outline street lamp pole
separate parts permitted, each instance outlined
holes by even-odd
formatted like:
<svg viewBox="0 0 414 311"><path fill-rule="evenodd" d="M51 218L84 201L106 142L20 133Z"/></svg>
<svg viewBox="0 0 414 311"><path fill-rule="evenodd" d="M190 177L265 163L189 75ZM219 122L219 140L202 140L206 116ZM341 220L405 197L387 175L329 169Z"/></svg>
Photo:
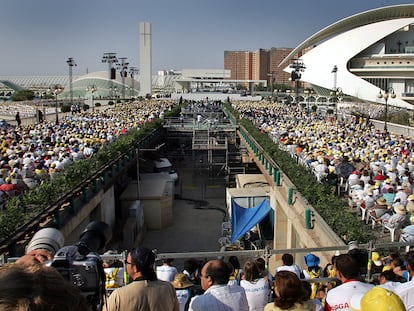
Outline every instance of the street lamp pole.
<svg viewBox="0 0 414 311"><path fill-rule="evenodd" d="M301 72L304 72L306 68L306 67L301 59L295 59L293 63L290 66L290 68L294 68L293 69L291 73L291 80L295 82L296 94L296 104L298 107L299 103L299 81L301 78Z"/></svg>
<svg viewBox="0 0 414 311"><path fill-rule="evenodd" d="M111 82L110 88L111 92L110 96L112 99L113 95L112 91L113 89L113 82L112 80L116 79L116 71L114 67L113 69L113 64L118 62L118 60L116 56L116 53L109 52L104 54L102 58L102 63L108 63L108 67L109 79Z"/></svg>
<svg viewBox="0 0 414 311"><path fill-rule="evenodd" d="M334 78L333 89L330 93L333 98L335 106L335 117L336 123L338 120L338 97L340 93L342 97L342 92L341 88L338 88L337 85L337 76L338 68L335 64L331 72L332 73L334 74Z"/></svg>
<svg viewBox="0 0 414 311"><path fill-rule="evenodd" d="M48 90L49 92L53 92L53 93L55 97L55 124L57 125L59 124L58 107L58 94L60 94L63 90L64 88L59 84L53 84Z"/></svg>
<svg viewBox="0 0 414 311"><path fill-rule="evenodd" d="M129 71L131 79L132 79L132 96L130 97L134 97L135 93L135 89L134 85L135 79L135 74L138 74L139 73L139 69L135 67L130 67Z"/></svg>
<svg viewBox="0 0 414 311"><path fill-rule="evenodd" d="M69 57L67 61L67 63L69 67L69 82L70 94L70 98L71 108L73 108L73 94L72 73L72 67L77 65L75 61L72 57Z"/></svg>
<svg viewBox="0 0 414 311"><path fill-rule="evenodd" d="M120 71L122 82L122 100L125 101L125 78L127 75L127 71L129 63L127 62L126 61L127 58L125 57L121 57L118 59L122 62L118 63L117 64L118 68Z"/></svg>
<svg viewBox="0 0 414 311"><path fill-rule="evenodd" d="M276 74L276 71L271 71L269 74L268 72L269 80L271 95L271 102L273 98L274 86L275 78Z"/></svg>
<svg viewBox="0 0 414 311"><path fill-rule="evenodd" d="M393 88L392 87L388 87L390 88L386 88L383 92L380 88L380 90L377 96L379 98L384 98L385 102L385 116L384 127L384 131L386 134L388 130L387 126L388 114L388 101L389 97L394 98L396 98L396 95Z"/></svg>
<svg viewBox="0 0 414 311"><path fill-rule="evenodd" d="M306 107L307 113L309 113L309 104L311 92L311 90L307 89L305 89L304 92L306 95L307 106Z"/></svg>
<svg viewBox="0 0 414 311"><path fill-rule="evenodd" d="M97 90L97 89L96 85L90 85L87 87L87 91L91 92L92 108L93 113L95 112L94 105L94 94Z"/></svg>
<svg viewBox="0 0 414 311"><path fill-rule="evenodd" d="M335 95L336 105L336 117L338 121L338 106L341 101L341 99L343 95L342 89L340 87L336 87Z"/></svg>

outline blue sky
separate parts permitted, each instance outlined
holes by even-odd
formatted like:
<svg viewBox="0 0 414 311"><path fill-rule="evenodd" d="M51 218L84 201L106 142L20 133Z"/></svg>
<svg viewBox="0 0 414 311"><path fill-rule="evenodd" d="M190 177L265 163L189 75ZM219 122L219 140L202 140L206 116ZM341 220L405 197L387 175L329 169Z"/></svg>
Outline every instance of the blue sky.
<svg viewBox="0 0 414 311"><path fill-rule="evenodd" d="M294 47L316 32L338 20L364 11L390 5L410 3L412 1L356 0L297 0L293 1L271 0L248 1L243 0L72 0L1 0L2 17L0 19L0 76L9 75L63 75L68 73L67 59L72 56L78 64L73 69L74 74L79 75L89 72L107 70L107 65L100 62L104 52L116 52L118 57L126 57L130 65L139 67L139 22L146 21L152 23L152 39L153 71L165 69L212 69L223 68L223 55L225 50L248 50L253 51L260 48L283 47Z"/></svg>

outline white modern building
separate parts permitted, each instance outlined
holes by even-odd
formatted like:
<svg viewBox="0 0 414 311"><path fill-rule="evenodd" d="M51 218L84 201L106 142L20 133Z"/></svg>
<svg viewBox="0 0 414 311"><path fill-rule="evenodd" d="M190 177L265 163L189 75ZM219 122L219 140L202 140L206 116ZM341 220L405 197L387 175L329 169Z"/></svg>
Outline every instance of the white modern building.
<svg viewBox="0 0 414 311"><path fill-rule="evenodd" d="M388 6L363 12L343 19L326 27L305 40L290 53L280 64L286 72L292 72L291 64L295 61L293 56L300 52L304 53L300 59L306 68L301 74L301 81L311 84L315 90L341 90L344 94L357 98L362 101L386 104L403 108L414 109L414 4L403 4L405 5ZM377 95L381 92L383 95L388 92L387 100ZM396 99L389 96L395 91Z"/></svg>

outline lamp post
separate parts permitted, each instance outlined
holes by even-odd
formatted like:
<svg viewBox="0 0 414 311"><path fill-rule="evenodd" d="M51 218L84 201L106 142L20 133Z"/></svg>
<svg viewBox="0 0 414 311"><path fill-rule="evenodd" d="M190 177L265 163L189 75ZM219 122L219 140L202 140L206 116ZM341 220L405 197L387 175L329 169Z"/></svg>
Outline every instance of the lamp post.
<svg viewBox="0 0 414 311"><path fill-rule="evenodd" d="M110 87L110 88L112 95L112 97L116 99L117 93L117 87L115 86L114 86Z"/></svg>
<svg viewBox="0 0 414 311"><path fill-rule="evenodd" d="M93 113L95 112L94 109L94 94L97 90L97 87L94 85L89 85L86 90L90 92L91 92L92 108Z"/></svg>
<svg viewBox="0 0 414 311"><path fill-rule="evenodd" d="M336 122L338 119L338 104L343 95L342 89L339 87L335 87L335 89L329 93L333 96L332 99L334 100L335 108L335 116Z"/></svg>
<svg viewBox="0 0 414 311"><path fill-rule="evenodd" d="M298 107L299 101L299 81L301 78L301 72L304 72L306 68L306 67L301 59L294 59L293 63L290 66L290 68L294 68L293 69L291 73L291 80L295 82L296 94L296 104Z"/></svg>
<svg viewBox="0 0 414 311"><path fill-rule="evenodd" d="M67 61L67 63L69 67L69 82L70 94L70 98L71 108L73 108L73 96L72 73L72 67L77 65L75 61L72 57L69 57Z"/></svg>
<svg viewBox="0 0 414 311"><path fill-rule="evenodd" d="M119 57L120 63L117 63L118 69L120 71L122 82L122 100L125 101L125 77L127 77L128 67L129 63L125 61L128 58L124 57Z"/></svg>
<svg viewBox="0 0 414 311"><path fill-rule="evenodd" d="M139 69L135 67L130 67L129 70L130 76L132 80L132 96L130 97L134 97L135 93L135 89L134 85L135 79L135 74L138 74L139 73Z"/></svg>
<svg viewBox="0 0 414 311"><path fill-rule="evenodd" d="M310 110L310 98L313 94L313 90L311 89L307 89L305 90L304 91L304 92L307 96L307 112L311 111Z"/></svg>
<svg viewBox="0 0 414 311"><path fill-rule="evenodd" d="M274 86L275 79L276 73L276 71L272 71L266 76L269 76L269 80L271 95L271 102L273 98Z"/></svg>
<svg viewBox="0 0 414 311"><path fill-rule="evenodd" d="M113 92L112 94L113 86L113 82L112 80L116 79L116 70L117 69L113 68L113 64L118 62L118 60L116 56L116 53L108 52L110 53L104 53L103 57L102 58L102 63L108 63L108 71L109 75L108 79L110 80L110 88L109 88L111 91L110 97L113 97Z"/></svg>
<svg viewBox="0 0 414 311"><path fill-rule="evenodd" d="M48 90L49 94L51 92L54 94L55 98L55 124L57 125L59 124L58 107L58 94L62 93L64 89L60 84L54 84L50 86Z"/></svg>
<svg viewBox="0 0 414 311"><path fill-rule="evenodd" d="M42 109L42 111L43 117L42 115L43 120L44 120L46 116L45 105L44 107L43 95L44 93L41 89L40 93L40 97Z"/></svg>
<svg viewBox="0 0 414 311"><path fill-rule="evenodd" d="M333 88L331 92L330 93L331 96L334 101L335 107L335 120L337 121L337 101L336 93L337 91L337 75L338 69L337 65L334 65L333 69L332 69L331 73L333 73L334 80L333 83Z"/></svg>
<svg viewBox="0 0 414 311"><path fill-rule="evenodd" d="M387 133L387 128L388 110L388 101L389 97L394 98L396 98L396 95L393 88L391 87L389 87L382 91L381 88L377 96L379 98L384 98L385 102L385 117L384 128L384 132Z"/></svg>

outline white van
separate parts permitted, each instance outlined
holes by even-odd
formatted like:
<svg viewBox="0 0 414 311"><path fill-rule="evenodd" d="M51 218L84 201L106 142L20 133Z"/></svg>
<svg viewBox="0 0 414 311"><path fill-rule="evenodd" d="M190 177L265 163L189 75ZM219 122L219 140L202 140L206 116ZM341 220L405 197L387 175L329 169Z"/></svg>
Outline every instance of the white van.
<svg viewBox="0 0 414 311"><path fill-rule="evenodd" d="M173 180L175 183L178 179L178 175L177 173L173 168L171 162L166 158L161 158L158 160L154 160L154 172L159 173L168 173L172 181Z"/></svg>

